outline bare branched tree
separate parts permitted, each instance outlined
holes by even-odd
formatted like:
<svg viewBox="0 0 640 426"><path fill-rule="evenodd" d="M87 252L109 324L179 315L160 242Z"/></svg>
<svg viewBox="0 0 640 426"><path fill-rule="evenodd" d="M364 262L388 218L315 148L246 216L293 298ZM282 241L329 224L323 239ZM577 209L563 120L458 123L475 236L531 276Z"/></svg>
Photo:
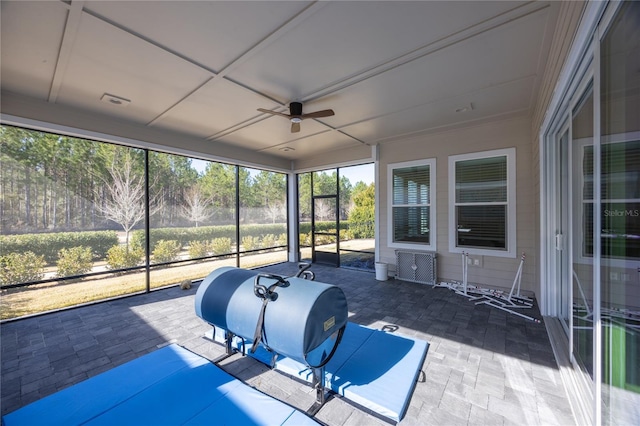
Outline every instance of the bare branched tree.
<svg viewBox="0 0 640 426"><path fill-rule="evenodd" d="M212 214L212 210L210 206L210 201L203 194L199 186L196 185L192 187L186 192L184 200L186 204L182 206L181 214L190 221L194 222L197 229L199 223L209 218Z"/></svg>
<svg viewBox="0 0 640 426"><path fill-rule="evenodd" d="M328 220L335 218L335 211L331 204L323 199L319 199L315 200L315 210L315 214L321 221Z"/></svg>
<svg viewBox="0 0 640 426"><path fill-rule="evenodd" d="M105 186L107 198L101 203L96 204L97 210L107 219L119 224L125 232L126 246L129 247L129 236L130 232L139 222L145 218L145 188L144 179L136 174L133 169L133 161L130 156L127 156L119 167L113 163L109 171L112 181L110 182L105 182ZM150 215L159 210L159 206L155 202L150 204L155 206L150 206Z"/></svg>
<svg viewBox="0 0 640 426"><path fill-rule="evenodd" d="M268 203L265 207L266 214L272 219L272 223L276 223L277 220L281 218L286 217L286 206L285 202L277 201Z"/></svg>

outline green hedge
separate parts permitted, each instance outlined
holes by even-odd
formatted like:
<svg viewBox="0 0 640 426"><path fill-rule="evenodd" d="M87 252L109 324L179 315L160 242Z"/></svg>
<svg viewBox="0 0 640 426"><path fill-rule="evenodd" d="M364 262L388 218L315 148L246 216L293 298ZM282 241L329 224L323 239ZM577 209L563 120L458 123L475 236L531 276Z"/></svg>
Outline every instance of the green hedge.
<svg viewBox="0 0 640 426"><path fill-rule="evenodd" d="M50 265L56 264L60 250L65 249L82 246L91 248L93 257L96 260L104 259L108 250L113 246L118 244L118 239L116 231L87 231L85 232L67 232L53 233L31 234L0 236L0 246L3 254L33 252L35 255L44 257L45 262Z"/></svg>
<svg viewBox="0 0 640 426"><path fill-rule="evenodd" d="M150 248L152 252L160 240L174 240L179 242L181 248L185 248L193 241L206 242L218 238L229 238L234 245L236 234L235 225L222 225L220 226L207 226L195 228L156 228L150 230ZM240 232L241 238L247 237L262 238L267 235L271 234L278 235L286 232L286 223L280 223L278 224L262 224L240 225ZM132 232L131 243L140 247L144 247L145 230L137 230Z"/></svg>
<svg viewBox="0 0 640 426"><path fill-rule="evenodd" d="M42 256L48 265L55 265L58 260L60 250L83 246L91 248L94 261L106 259L108 250L114 246L118 246L118 237L116 231L87 231L85 232L67 232L0 236L0 246L3 254L32 252L37 256ZM193 242L200 242L209 244L212 240L222 238L229 239L234 247L236 233L234 225L222 225L193 228L159 228L151 230L151 252L155 249L158 242L162 240L173 240L178 242L180 249L185 249ZM240 225L240 239L249 237L261 241L270 236L276 236L279 241L281 234L286 234L286 223L277 224L262 224ZM351 230L352 224L355 237L373 237L372 226L363 227L345 220L340 222L341 230ZM144 247L145 230L137 230L132 232L131 239L132 246ZM316 230L320 232L335 229L335 222L330 221L316 223ZM300 235L309 234L311 230L311 224L303 221L300 225Z"/></svg>
<svg viewBox="0 0 640 426"><path fill-rule="evenodd" d="M331 230L335 230L337 224L333 221L326 221L322 222L316 222L316 232L326 232ZM299 225L299 230L300 234L307 234L311 232L311 222L301 222ZM340 229L349 229L349 220L340 220Z"/></svg>
<svg viewBox="0 0 640 426"><path fill-rule="evenodd" d="M341 232L347 230L352 238L374 238L374 223L357 221L341 220L340 225ZM332 230L335 230L335 222L331 221L326 221L322 222L316 222L316 232L324 232ZM299 230L300 234L309 234L311 231L311 222L302 222L299 226Z"/></svg>

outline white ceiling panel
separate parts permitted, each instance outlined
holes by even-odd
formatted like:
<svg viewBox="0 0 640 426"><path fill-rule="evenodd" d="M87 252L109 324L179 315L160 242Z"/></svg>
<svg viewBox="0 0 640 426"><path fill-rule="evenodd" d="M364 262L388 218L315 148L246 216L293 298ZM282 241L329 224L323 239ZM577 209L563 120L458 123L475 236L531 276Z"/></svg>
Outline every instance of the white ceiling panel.
<svg viewBox="0 0 640 426"><path fill-rule="evenodd" d="M340 129L353 137L373 143L390 139L399 135L408 135L431 129L449 126L466 122L475 121L526 111L529 107L530 97L535 81L534 77L505 84L499 87L489 88L463 96L435 102L385 116ZM473 109L456 113L456 109L471 105Z"/></svg>
<svg viewBox="0 0 640 426"><path fill-rule="evenodd" d="M0 61L1 67L2 88L42 100L47 99L55 70L68 12L67 6L58 2L36 2L2 1L0 5L1 29Z"/></svg>
<svg viewBox="0 0 640 426"><path fill-rule="evenodd" d="M280 145L267 148L262 150L263 152L288 158L293 160L300 158L310 158L328 151L335 151L356 146L361 146L361 143L348 136L336 131L328 131L323 133L318 134L305 138L296 140ZM342 159L336 158L337 163Z"/></svg>
<svg viewBox="0 0 640 426"><path fill-rule="evenodd" d="M270 147L283 145L292 141L305 138L320 133L330 130L325 126L312 119L304 120L301 124L301 131L297 133L290 133L291 123L286 118L275 116L267 118L247 127L241 129L220 138L220 141L244 147L253 150L261 150Z"/></svg>
<svg viewBox="0 0 640 426"><path fill-rule="evenodd" d="M301 99L320 89L401 56L450 34L514 7L513 3L495 2L334 2L326 5L233 71L230 75L233 79L267 93L281 94L288 97L282 101Z"/></svg>
<svg viewBox="0 0 640 426"><path fill-rule="evenodd" d="M310 2L294 1L156 1L152 2L146 1L91 1L86 4L85 9L144 37L213 71L218 72L288 20L307 7Z"/></svg>
<svg viewBox="0 0 640 426"><path fill-rule="evenodd" d="M116 125L126 119L153 135L151 127L201 139L204 145L210 140L234 146L250 156L260 151L305 164L328 161L340 147L358 146L509 115L530 113L537 96L556 25L566 24L558 20L560 4L550 1L430 1L352 1L320 2L279 1L125 1L46 2L26 1L2 1L2 62L1 89L29 99L35 98L97 116ZM292 135L288 119L260 114L256 108L274 109L287 114L289 101L304 101L304 113L331 108L336 116L302 122L302 132ZM106 93L132 101L125 107L117 107L100 99ZM455 109L472 103L474 108L470 113L456 114ZM280 151L288 145L296 150ZM132 130L132 138L140 137Z"/></svg>
<svg viewBox="0 0 640 426"><path fill-rule="evenodd" d="M210 78L210 73L90 15L84 14L81 19L75 44L59 94L58 101L65 104L99 111L103 113L145 123L152 120ZM105 92L132 101L127 107L116 107L100 100Z"/></svg>
<svg viewBox="0 0 640 426"><path fill-rule="evenodd" d="M538 71L538 61L547 12L541 11L425 56L404 66L398 67L339 91L339 96L329 102L316 102L316 107L327 107L330 103L336 112L335 125L342 126L428 103L441 100L535 75Z"/></svg>
<svg viewBox="0 0 640 426"><path fill-rule="evenodd" d="M277 103L266 100L261 96L242 87L236 85L222 78L215 78L178 104L157 120L152 125L178 130L189 128L193 135L207 138L245 121L262 115L256 108L274 109L279 106Z"/></svg>

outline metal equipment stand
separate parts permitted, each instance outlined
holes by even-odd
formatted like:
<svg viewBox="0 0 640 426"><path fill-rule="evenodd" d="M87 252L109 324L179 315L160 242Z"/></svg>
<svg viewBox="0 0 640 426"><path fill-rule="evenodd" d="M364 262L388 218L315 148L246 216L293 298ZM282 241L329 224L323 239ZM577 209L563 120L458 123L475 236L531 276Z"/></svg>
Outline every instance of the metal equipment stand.
<svg viewBox="0 0 640 426"><path fill-rule="evenodd" d="M468 253L462 252L462 268L463 276L462 283L458 282L443 282L438 284L437 287L445 287L455 292L466 297L471 301L475 301L476 305L484 304L537 323L541 322L540 320L517 311L517 309L525 309L533 307L533 300L521 294L521 286L522 272L525 259L525 253L522 253L520 263L518 268L511 288L508 294L501 290L491 289L468 284Z"/></svg>
<svg viewBox="0 0 640 426"><path fill-rule="evenodd" d="M261 342L267 351L272 352L271 367L274 368L278 355L263 343L263 324L265 311L269 302L277 300L278 296L276 289L279 287L287 287L290 285L286 278L273 274L260 274L256 276L254 284L254 294L263 301L262 306L253 341L250 351L254 353ZM316 400L312 406L307 410L307 414L312 417L316 415L323 406L331 397L332 393L325 388L325 365L332 356L337 346L336 345L326 361L322 364L318 366L308 366L312 369L313 377L312 386L316 393ZM240 352L245 357L245 339L225 329L224 339L225 353L213 360L214 365ZM298 271L294 277L312 281L316 280L314 272L309 270L312 264L304 262L298 263ZM212 337L209 339L220 344L216 339L216 327L213 326ZM276 280L272 285L268 286L261 283L264 280ZM337 340L340 341L344 331L343 327L338 333ZM237 347L238 341L237 339L241 339L242 351L239 351Z"/></svg>
<svg viewBox="0 0 640 426"><path fill-rule="evenodd" d="M316 415L330 397L331 395L325 388L325 369L323 365L322 367L318 368L312 368L313 376L312 386L316 392L316 400L312 406L307 410L307 414L312 417Z"/></svg>

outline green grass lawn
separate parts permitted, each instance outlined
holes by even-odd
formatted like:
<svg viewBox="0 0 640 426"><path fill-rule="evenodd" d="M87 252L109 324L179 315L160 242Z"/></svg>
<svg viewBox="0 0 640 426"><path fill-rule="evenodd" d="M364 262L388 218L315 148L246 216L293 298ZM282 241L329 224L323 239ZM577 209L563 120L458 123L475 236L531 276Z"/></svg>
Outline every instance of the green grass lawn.
<svg viewBox="0 0 640 426"><path fill-rule="evenodd" d="M109 274L73 282L54 282L24 287L1 290L0 305L0 319L5 320L98 301L120 296L138 293L146 290L145 277L145 271L120 275ZM177 284L187 279L192 280L198 280L204 278L212 271L223 266L235 266L237 260L233 257L160 268L152 268L150 275L151 288L154 289ZM241 267L248 268L286 260L286 251L253 254L241 257Z"/></svg>

